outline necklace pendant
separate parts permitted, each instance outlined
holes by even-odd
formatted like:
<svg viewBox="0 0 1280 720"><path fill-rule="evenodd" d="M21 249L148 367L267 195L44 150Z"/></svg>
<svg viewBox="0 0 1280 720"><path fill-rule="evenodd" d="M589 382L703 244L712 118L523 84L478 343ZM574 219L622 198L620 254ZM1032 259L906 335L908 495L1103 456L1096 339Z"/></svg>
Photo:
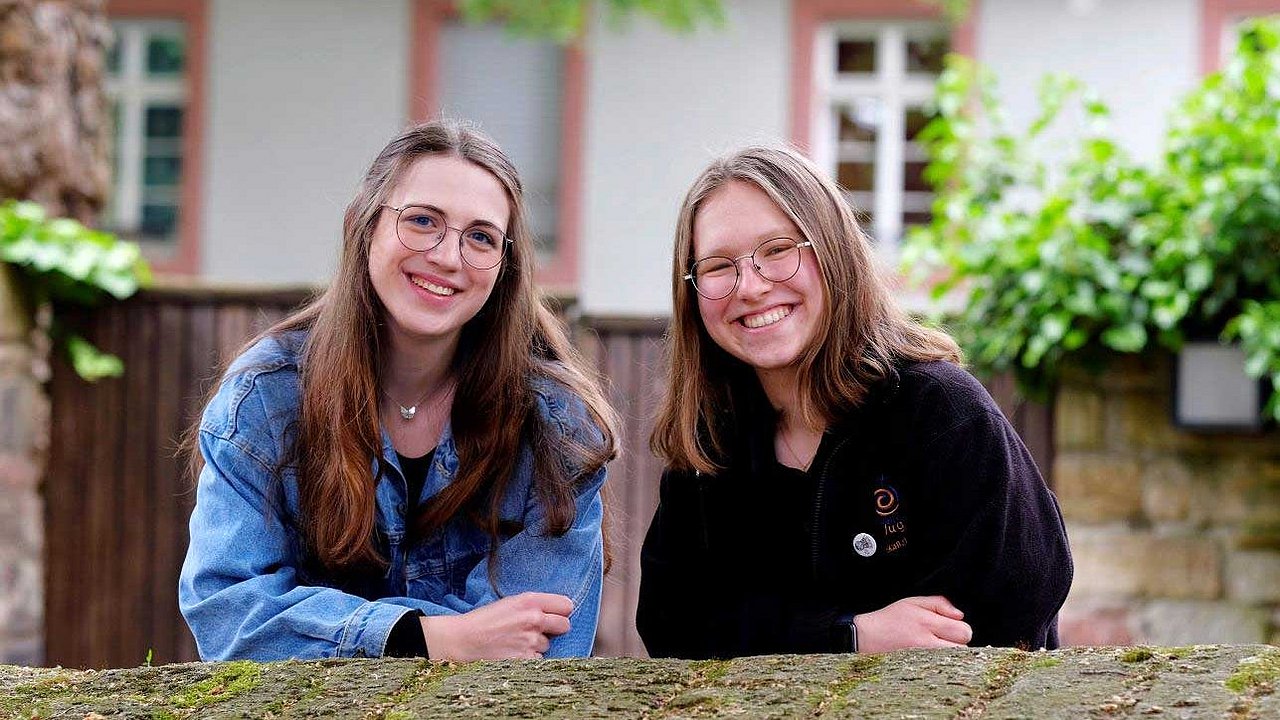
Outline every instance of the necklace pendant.
<svg viewBox="0 0 1280 720"><path fill-rule="evenodd" d="M398 406L402 418L407 421L413 419L416 413L417 407L415 405L410 407Z"/></svg>

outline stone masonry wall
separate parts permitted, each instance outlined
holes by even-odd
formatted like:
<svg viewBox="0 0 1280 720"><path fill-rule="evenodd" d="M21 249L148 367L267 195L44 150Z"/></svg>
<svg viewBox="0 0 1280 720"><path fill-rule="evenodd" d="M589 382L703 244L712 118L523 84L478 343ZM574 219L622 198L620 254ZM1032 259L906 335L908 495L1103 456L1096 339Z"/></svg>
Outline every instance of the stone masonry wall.
<svg viewBox="0 0 1280 720"><path fill-rule="evenodd" d="M258 664L251 662L188 664L87 672L0 666L0 718L367 718L371 720L537 718L672 720L679 718L914 718L920 720L1062 719L1139 717L1260 719L1279 717L1280 648L1246 645L1169 648L1079 648L1033 653L999 648L902 651L880 655L763 656L704 661L617 659L503 661L462 664L416 660L331 660Z"/></svg>
<svg viewBox="0 0 1280 720"><path fill-rule="evenodd" d="M1099 377L1076 373L1065 380L1057 397L1054 484L1066 519L1076 566L1074 586L1062 616L1062 640L1069 644L1280 643L1280 433L1273 429L1258 435L1191 433L1172 426L1171 357L1161 356L1121 361Z"/></svg>
<svg viewBox="0 0 1280 720"><path fill-rule="evenodd" d="M0 263L0 663L39 664L43 657L43 506L39 486L48 439L48 403L38 376L43 362L38 342L33 350L31 321L15 290L8 266Z"/></svg>

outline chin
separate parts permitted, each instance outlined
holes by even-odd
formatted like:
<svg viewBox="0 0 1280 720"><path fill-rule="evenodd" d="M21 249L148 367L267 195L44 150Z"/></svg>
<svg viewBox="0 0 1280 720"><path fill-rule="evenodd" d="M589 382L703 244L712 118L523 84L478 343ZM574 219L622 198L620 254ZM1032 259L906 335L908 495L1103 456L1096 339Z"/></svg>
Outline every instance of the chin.
<svg viewBox="0 0 1280 720"><path fill-rule="evenodd" d="M801 356L800 352L788 353L748 354L740 355L739 359L752 368L758 370L778 370L797 366Z"/></svg>

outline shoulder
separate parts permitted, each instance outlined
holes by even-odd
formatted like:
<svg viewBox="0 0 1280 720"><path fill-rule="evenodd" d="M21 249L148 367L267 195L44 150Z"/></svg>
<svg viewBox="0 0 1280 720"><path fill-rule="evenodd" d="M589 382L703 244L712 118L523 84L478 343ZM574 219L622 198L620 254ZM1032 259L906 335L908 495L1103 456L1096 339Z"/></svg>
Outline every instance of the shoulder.
<svg viewBox="0 0 1280 720"><path fill-rule="evenodd" d="M926 441L957 428L976 423L985 424L993 420L1003 420L1003 414L984 386L971 374L956 364L942 361L910 363L899 366L897 384L891 391L889 401L892 415L911 426L920 440Z"/></svg>
<svg viewBox="0 0 1280 720"><path fill-rule="evenodd" d="M530 379L530 386L535 398L540 419L562 435L578 435L587 427L594 427L595 423L592 419L586 403L579 393L556 377L552 369L544 368Z"/></svg>
<svg viewBox="0 0 1280 720"><path fill-rule="evenodd" d="M218 389L202 415L200 431L226 439L242 438L255 445L264 436L275 435L297 417L300 405L300 363L306 336L302 331L262 338L233 361L221 379Z"/></svg>

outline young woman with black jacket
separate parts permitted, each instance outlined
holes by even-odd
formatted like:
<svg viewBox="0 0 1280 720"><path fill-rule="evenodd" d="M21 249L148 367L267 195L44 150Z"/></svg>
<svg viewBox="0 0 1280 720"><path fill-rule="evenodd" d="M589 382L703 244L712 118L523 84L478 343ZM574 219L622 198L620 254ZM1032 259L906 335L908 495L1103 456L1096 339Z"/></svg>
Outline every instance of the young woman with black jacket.
<svg viewBox="0 0 1280 720"><path fill-rule="evenodd" d="M1057 647L1056 618L1071 583L1072 563L1058 507L1025 447L983 387L960 367L959 351L951 337L913 322L899 310L876 271L873 250L837 186L802 155L780 148L751 147L718 159L698 177L683 203L676 234L670 382L651 441L665 464L660 503L643 546L638 628L651 655L698 658L793 652L879 652L902 648L977 645Z"/></svg>

